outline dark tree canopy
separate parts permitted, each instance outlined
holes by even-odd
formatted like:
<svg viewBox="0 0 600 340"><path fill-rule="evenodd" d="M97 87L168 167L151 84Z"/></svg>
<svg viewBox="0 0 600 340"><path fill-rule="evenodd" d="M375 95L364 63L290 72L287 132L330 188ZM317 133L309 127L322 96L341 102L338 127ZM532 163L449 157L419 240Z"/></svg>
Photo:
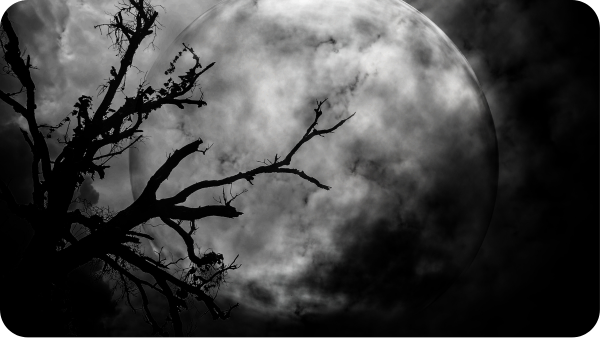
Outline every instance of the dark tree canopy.
<svg viewBox="0 0 600 340"><path fill-rule="evenodd" d="M2 18L1 45L4 59L3 72L19 81L21 89L0 89L0 99L26 120L28 129L21 129L22 136L29 146L33 159L31 166L33 187L30 203L17 202L11 193L10 184L0 180L0 196L12 213L27 222L34 234L20 262L36 265L35 271L25 268L15 275L16 285L39 296L46 295L65 282L69 274L79 267L92 261L99 261L103 266L102 275L109 275L117 281L131 308L143 310L144 318L155 334L167 335L169 330L179 336L184 334L179 312L187 307L186 300L193 299L203 302L214 319L228 319L237 304L223 309L217 304L215 292L229 271L237 269L236 259L227 263L222 254L211 251L200 253L193 236L198 230L197 221L210 216L235 218L243 214L233 206L233 200L244 192L235 194L224 188L239 180L251 183L257 175L272 173L295 175L327 191L328 186L301 170L292 167L292 159L299 149L314 137L332 133L346 122L351 116L329 128L317 129L323 101L317 101L314 119L302 137L287 154L263 161L259 167L224 178L197 182L168 198L156 199L157 190L182 160L198 153L205 155L211 147L201 148L203 142L200 138L174 151L152 175L140 196L124 210L115 213L73 200L86 177L101 181L105 176L111 159L122 154L143 138L142 123L160 107L171 105L181 109L187 106L203 107L207 104L202 97L194 99L193 90L198 87L201 76L215 64L202 65L192 46L184 45L164 74L173 76L157 90L144 81L134 93L126 94L125 77L140 46L152 43L160 25L157 20L160 9L145 0L121 0L110 22L96 27L110 38L119 58L118 64L110 69L108 81L100 86L97 99L87 95L80 96L72 112L66 112L63 120L54 125L41 123L43 115L37 111L35 85L31 75L39 65L31 65L31 58L20 49L18 36L6 14ZM143 253L139 247L142 238L153 239L141 231L140 226L158 218L164 228L173 228L187 248L187 257L176 259L154 258ZM189 196L203 189L223 186L223 197L214 205L191 207L183 205ZM168 323L155 319L150 311L148 290L158 292L168 301L169 313ZM183 72L176 70L177 59L184 53L191 55L196 64ZM57 137L62 148L56 157L51 156L46 140ZM125 95L124 103L118 108L113 104L118 93ZM141 308L132 305L130 295L141 296ZM74 236L73 226L81 227L86 232ZM3 314L11 305L3 304Z"/></svg>

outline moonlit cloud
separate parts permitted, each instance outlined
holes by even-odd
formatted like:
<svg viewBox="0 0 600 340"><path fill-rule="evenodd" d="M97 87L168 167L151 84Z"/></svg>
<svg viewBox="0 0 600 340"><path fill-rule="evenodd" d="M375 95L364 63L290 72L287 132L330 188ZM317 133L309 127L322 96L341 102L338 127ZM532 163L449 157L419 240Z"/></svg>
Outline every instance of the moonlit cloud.
<svg viewBox="0 0 600 340"><path fill-rule="evenodd" d="M235 220L204 219L196 238L199 246L223 252L229 259L240 253L241 269L231 274L231 285L220 294L241 302L247 308L291 317L308 313L327 313L350 307L359 310L376 308L384 300L356 298L372 294L370 286L384 275L404 291L392 298L384 288L382 296L407 310L427 300L432 291L410 294L421 280L432 280L433 287L448 281L471 256L483 236L493 197L492 186L493 161L490 146L495 137L485 133L487 109L472 73L452 44L417 12L408 7L385 4L371 7L359 1L354 8L341 0L319 5L306 2L259 2L257 6L242 1L226 3L195 21L154 66L150 79L164 81L160 73L184 42L193 47L205 63L216 61L216 65L202 78L202 93L209 106L200 110L164 110L145 126L151 138L144 146L133 176L140 176L140 185L164 160L164 155L198 136L213 146L207 155L184 161L163 186L160 197L167 197L196 181L223 177L256 167L256 161L286 155L313 119L314 100L328 98L325 113L318 127L325 128L356 111L357 115L335 134L306 144L291 164L333 187L325 192L293 176L279 175L258 177L252 186L239 182L232 187L233 194L249 188L234 204L244 215ZM162 236L152 248L163 247L180 254L184 248L172 231L151 229ZM188 198L187 206L209 204L222 193L220 188ZM178 68L185 70L186 61L178 61ZM391 254L387 262L377 254ZM335 22L325 20L334 16L341 18ZM380 244L381 237L394 241ZM361 276L373 277L365 282Z"/></svg>

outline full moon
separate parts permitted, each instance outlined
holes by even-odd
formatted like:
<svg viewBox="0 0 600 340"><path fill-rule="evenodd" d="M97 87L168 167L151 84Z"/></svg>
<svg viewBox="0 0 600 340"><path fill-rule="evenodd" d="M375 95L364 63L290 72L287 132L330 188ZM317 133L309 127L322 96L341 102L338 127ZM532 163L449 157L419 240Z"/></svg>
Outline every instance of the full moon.
<svg viewBox="0 0 600 340"><path fill-rule="evenodd" d="M159 197L168 197L196 181L226 177L257 167L262 161L286 154L298 142L314 118L316 101L327 99L318 128L329 128L352 114L357 113L334 133L309 141L294 157L291 167L301 170L333 189L324 190L296 176L286 174L262 175L251 184L244 182L195 194L185 202L186 206L213 204L219 197L248 190L231 204L245 214L235 219L209 218L199 221L195 239L200 252L212 249L231 261L237 254L241 268L229 274L228 283L219 293L253 311L292 318L304 315L345 311L383 313L389 309L409 314L422 309L448 288L474 258L484 238L493 211L498 175L498 163L495 131L489 107L470 65L448 37L432 22L409 5L397 0L234 0L222 2L193 21L160 56L147 76L148 83L156 88L178 74L183 74L194 63L189 53L182 53L173 75L164 75L171 61L187 44L199 57L203 66L215 61L215 65L200 77L200 86L192 96L206 100L207 107L165 107L153 113L143 126L147 139L129 154L133 197L139 195L148 179L172 151L199 137L209 149L204 156L198 152L184 161L161 187ZM184 243L166 227L144 227L155 236L154 249L175 256L186 253Z"/></svg>

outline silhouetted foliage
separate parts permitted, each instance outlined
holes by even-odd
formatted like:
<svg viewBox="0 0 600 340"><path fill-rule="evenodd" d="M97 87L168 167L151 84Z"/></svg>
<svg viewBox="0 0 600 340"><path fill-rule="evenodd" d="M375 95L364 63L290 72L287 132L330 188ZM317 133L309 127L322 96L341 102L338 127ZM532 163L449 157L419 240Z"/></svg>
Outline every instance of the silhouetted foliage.
<svg viewBox="0 0 600 340"><path fill-rule="evenodd" d="M0 196L12 212L28 222L35 234L21 260L23 264L35 263L36 271L24 269L15 276L33 290L42 290L39 285L51 287L64 281L67 275L82 265L95 261L100 261L101 274L115 280L129 305L135 310L130 297L140 295L145 319L155 334L168 335L166 328L153 317L149 307L149 289L159 293L168 300L170 321L175 335L184 335L179 312L187 307L186 300L193 298L204 303L214 319L227 319L237 304L222 310L215 301L216 292L229 271L237 269L236 258L228 264L222 254L211 251L200 253L193 237L197 230L195 221L210 216L235 218L243 214L231 204L239 194L225 193L216 205L189 207L182 205L191 194L203 189L230 185L239 180L251 182L257 174L284 173L296 175L324 189L330 188L300 170L289 167L295 153L312 138L333 132L351 117L342 120L329 129L320 130L316 128L323 102L317 102L314 120L303 136L285 157L278 156L249 171L216 180L206 180L195 183L169 198L157 199L156 191L183 159L195 153L205 154L209 148L199 149L203 142L200 138L173 152L151 177L141 195L126 209L116 212L82 202L73 209L73 197L86 178L103 179L110 160L128 150L143 138L141 124L156 110L169 104L182 109L190 104L201 108L207 104L202 98L193 99L192 95L201 75L212 67L214 63L203 66L193 48L185 45L172 61L166 75L176 74L176 61L185 53L189 53L196 63L181 75L171 78L157 90L144 81L133 95L125 94L125 76L142 41L152 41L159 27L157 8L145 0L124 0L117 5L117 11L108 24L95 26L110 38L119 58L119 66L110 68L108 82L99 86L99 95L103 96L95 111L93 97L81 95L70 113L56 125L38 124L35 88L31 73L35 68L20 49L18 38L6 14L2 19L1 45L5 62L4 73L17 79L23 88L13 93L0 91L0 99L26 119L27 129L20 130L34 157L31 165L33 188L31 204L19 204L14 198L7 184L0 180ZM159 218L167 228L173 228L187 248L187 257L167 260L158 253L156 258L145 255L140 249L141 237L152 240L152 236L143 233L139 227L154 218ZM57 157L51 157L46 140L57 135L60 129L62 149ZM114 108L115 95L120 92L125 95L124 104ZM140 270L144 275L135 275Z"/></svg>

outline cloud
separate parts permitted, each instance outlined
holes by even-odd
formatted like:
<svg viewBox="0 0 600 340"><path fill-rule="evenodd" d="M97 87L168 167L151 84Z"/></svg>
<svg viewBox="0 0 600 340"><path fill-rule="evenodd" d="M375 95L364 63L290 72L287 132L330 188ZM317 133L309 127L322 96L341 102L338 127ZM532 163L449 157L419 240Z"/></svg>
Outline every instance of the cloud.
<svg viewBox="0 0 600 340"><path fill-rule="evenodd" d="M208 154L183 162L161 189L160 196L165 197L198 180L222 177L252 168L256 161L289 151L313 119L313 100L329 97L320 127L328 127L356 110L358 114L332 136L310 142L298 153L293 165L333 187L328 193L291 176L279 175L259 177L253 184L235 183L232 191L251 190L237 199L234 206L246 214L235 220L203 219L198 244L224 253L228 259L240 253L241 269L231 274L232 284L222 294L264 314L285 318L320 317L346 309L372 312L393 306L405 313L423 306L454 278L473 256L488 224L494 198L496 157L491 121L472 74L452 45L414 11L404 7L390 7L392 13L379 14L380 7L363 10L335 2L316 12L309 6L299 5L299 11L288 11L271 2L239 3L210 12L180 35L177 41L191 45L206 62L216 61L215 67L202 78L203 94L210 106L198 112L165 110L151 119L145 129L152 137L135 157L141 181L164 160L164 155L197 135L213 145ZM157 236L156 250L162 246L180 252L184 248L171 231L151 229ZM220 188L193 196L187 205L208 204L221 193ZM158 61L149 79L162 79L159 72L179 49L175 45ZM323 25L324 18L335 12L345 13L337 24ZM397 25L387 25L387 16L401 15L406 19ZM184 71L187 61L179 60L178 67ZM392 293L400 285L401 293Z"/></svg>
<svg viewBox="0 0 600 340"><path fill-rule="evenodd" d="M581 170L590 168L586 154L594 153L596 134L590 127L597 124L597 79L592 80L590 70L597 67L596 39L580 32L596 32L594 15L581 4L566 1L534 2L529 5L513 2L479 1L475 2L457 1L447 2L413 1L413 5L432 18L465 53L479 78L488 99L498 133L500 168L498 199L489 233L473 266L459 283L423 318L421 332L428 328L437 330L426 334L499 334L579 334L589 320L589 306L573 304L568 296L576 289L581 299L590 293L571 284L572 269L570 263L577 262L579 270L592 264L582 260L581 254L566 244L582 244L588 230L583 218L591 218L586 201L595 195L583 185L595 175ZM452 312L458 304L461 311ZM438 318L427 323L427 317ZM577 316L562 311L571 310ZM520 323L520 318L529 319Z"/></svg>
<svg viewBox="0 0 600 340"><path fill-rule="evenodd" d="M593 44L577 33L588 28L589 19L580 8L560 2L538 3L526 7L512 2L498 3L491 1L469 2L457 1L451 4L436 2L414 2L415 6L425 12L451 37L473 66L489 102L498 134L500 163L498 201L488 236L472 268L466 271L463 278L419 317L407 319L407 325L393 330L383 322L382 334L474 334L531 334L517 332L540 332L545 317L558 321L551 329L563 332L575 329L584 323L552 306L546 294L556 294L556 304L563 307L575 308L581 320L588 309L581 309L567 299L568 293L558 293L563 283L583 298L590 292L577 290L567 277L576 270L567 267L570 260L578 262L575 250L564 245L565 239L581 240L583 236L576 236L569 229L584 233L584 224L579 227L571 217L590 216L585 209L584 197L591 194L576 173L591 176L589 158L595 134L588 128L597 124L597 86L589 77L594 58ZM309 265L301 278L315 278L289 287L322 290L330 296L341 291L355 290L372 298L374 305L380 295L369 296L368 280L342 280L333 274L337 264L341 274L353 273L351 266L357 258L366 258L372 250L394 248L394 242L384 243L387 235L392 240L399 234L383 227L394 222L380 221L378 228L342 233L330 238L338 242L345 238L350 240L332 249L317 240L301 243L303 248L327 249L312 257L320 260ZM283 334L304 334L316 330L326 335L328 329L338 335L346 331L335 328L354 320L352 315L312 313L300 304L299 313L314 318L303 328L283 321ZM429 210L433 209L432 219L446 224L452 220L453 210L447 206L453 192L463 184L446 182L443 178L431 184L432 192ZM378 161L356 163L373 180L382 178ZM412 273L434 271L440 266L431 261L419 261ZM356 153L372 159L378 145L363 144L364 151ZM387 126L388 121L359 121L360 128ZM216 96L231 93L223 80L215 88ZM357 321L354 331L374 334L375 330ZM247 240L251 248L258 244L244 233L238 238L241 245ZM392 262L372 269L397 268L401 263ZM357 195L347 195L348 199L364 197L366 191L357 190ZM278 287L270 287L274 292L287 291L285 282ZM428 59L426 52L415 55L415 60L424 61ZM572 320L572 325L558 326L560 318ZM453 229L445 229L438 237L451 237ZM309 202L321 196L315 193L310 195ZM229 112L220 112L218 118L228 117ZM465 205L473 198L462 195ZM290 88L302 89L294 80ZM218 233L226 225L208 231ZM333 180L334 189L344 184ZM273 238L279 242L295 238ZM369 274L368 268L354 272ZM398 283L396 276L390 275L391 282ZM240 89L252 83L240 82ZM243 103L238 108L254 108ZM405 250L409 255L413 248L407 246ZM321 44L318 49L327 48L329 44ZM584 20L578 21L577 15L584 15ZM268 244L270 238L258 238ZM583 262L576 268L588 268ZM444 164L446 169L452 169L452 164ZM316 310L324 310L322 305L316 305ZM461 178L449 173L449 178ZM409 183L407 179L401 178L400 182ZM519 319L532 320L527 324ZM274 266L271 270L285 270ZM417 254L428 254L421 249Z"/></svg>

